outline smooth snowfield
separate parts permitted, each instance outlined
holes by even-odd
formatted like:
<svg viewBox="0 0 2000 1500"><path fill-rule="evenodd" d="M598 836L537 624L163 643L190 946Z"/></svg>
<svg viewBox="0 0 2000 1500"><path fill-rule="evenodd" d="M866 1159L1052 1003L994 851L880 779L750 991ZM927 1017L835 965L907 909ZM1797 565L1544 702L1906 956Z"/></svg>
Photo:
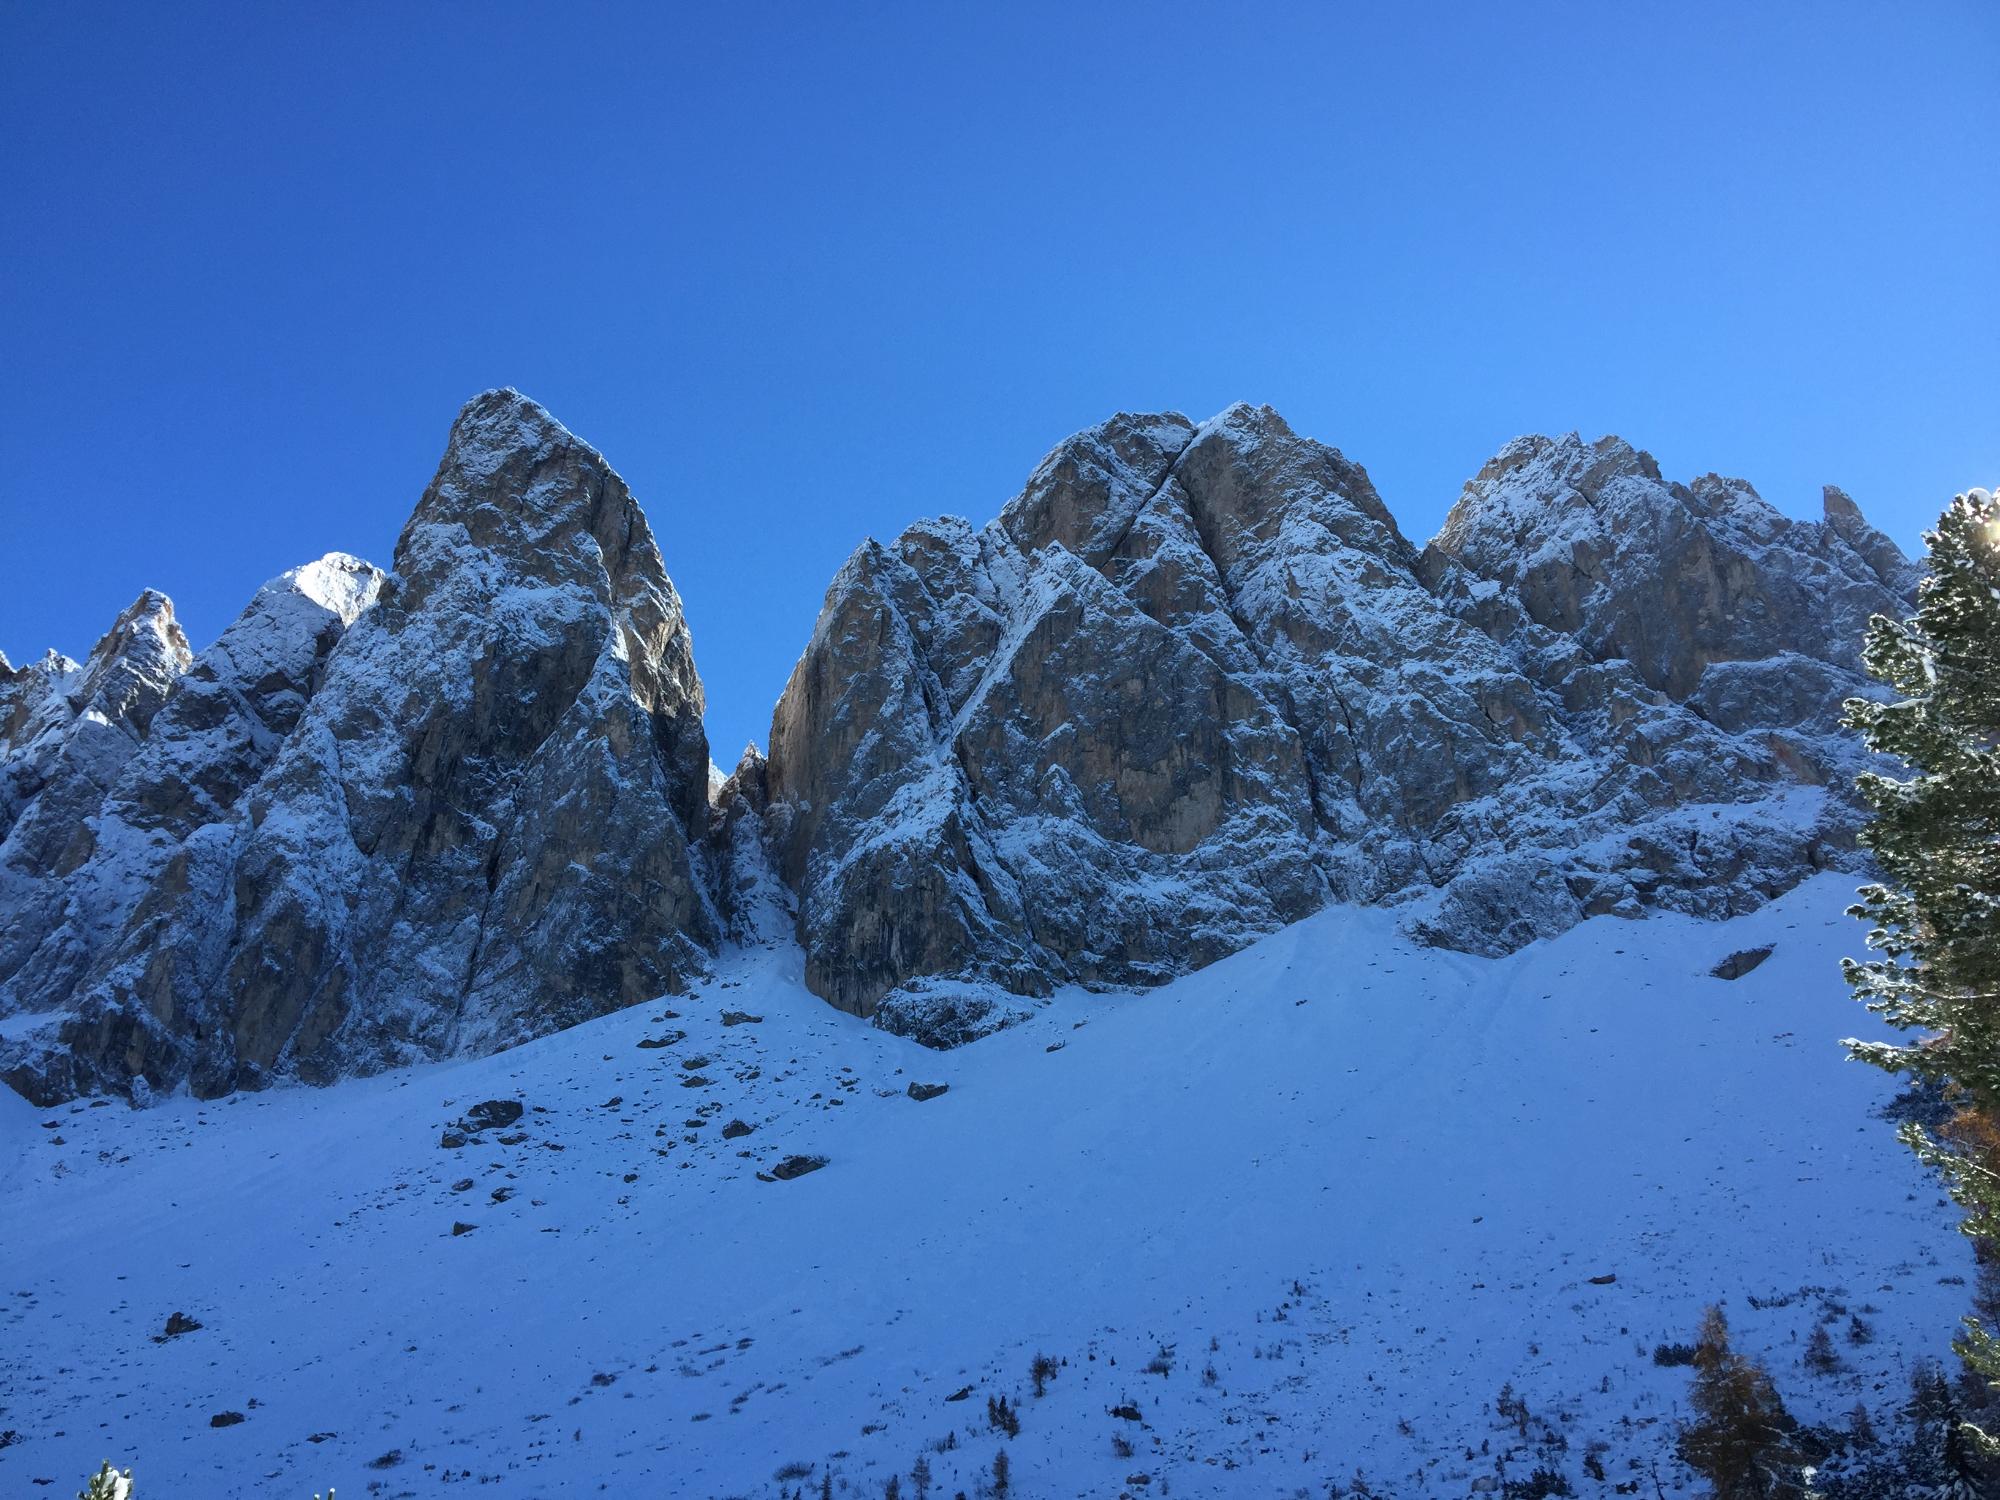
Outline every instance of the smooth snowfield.
<svg viewBox="0 0 2000 1500"><path fill-rule="evenodd" d="M1022 1026L938 1055L832 1011L801 988L789 945L731 956L697 993L622 1013L490 1058L220 1101L37 1110L0 1099L0 1431L0 1493L69 1495L105 1455L134 1467L145 1500L430 1494L453 1482L507 1494L771 1495L834 1471L836 1492L875 1495L922 1450L948 1497L1009 1451L1016 1495L1323 1495L1361 1470L1376 1493L1466 1495L1483 1475L1526 1476L1545 1423L1569 1442L1558 1462L1585 1497L1657 1468L1668 1489L1688 1481L1667 1455L1688 1372L1653 1365L1654 1344L1690 1338L1701 1305L1718 1298L1802 1417L1836 1421L1859 1400L1880 1420L1903 1395L1910 1362L1944 1353L1972 1265L1945 1205L1873 1111L1893 1081L1845 1060L1835 1038L1865 1026L1834 967L1859 941L1848 876L1821 876L1749 918L1597 920L1497 961L1411 947L1384 911L1329 910L1164 989L1130 997L1064 993ZM442 1148L443 1128L490 1097L528 1105L520 1126ZM1831 1309L1846 1373L1815 1377L1799 1365L1806 1334ZM1772 942L1775 955L1737 982L1707 973L1724 954ZM1492 1412L1505 1381L1534 1414L1529 1442ZM793 1152L825 1155L826 1168L791 1181L757 1177ZM988 1427L988 1396L1019 1408L1018 1438ZM1038 1352L1063 1362L1039 1399L1028 1376ZM1580 1467L1590 1442L1605 1442L1603 1486ZM905 1097L912 1079L952 1086L929 1103ZM156 1342L176 1310L204 1326ZM1858 1312L1874 1341L1848 1342Z"/></svg>

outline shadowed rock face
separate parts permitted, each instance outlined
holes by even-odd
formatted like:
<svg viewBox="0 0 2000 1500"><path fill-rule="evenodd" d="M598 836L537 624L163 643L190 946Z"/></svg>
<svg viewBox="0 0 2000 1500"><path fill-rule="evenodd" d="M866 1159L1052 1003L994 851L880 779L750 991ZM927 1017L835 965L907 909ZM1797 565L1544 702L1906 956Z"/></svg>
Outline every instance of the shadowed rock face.
<svg viewBox="0 0 2000 1500"><path fill-rule="evenodd" d="M53 1024L10 1049L8 1081L40 1098L144 1082L214 1094L286 1074L316 1081L452 1051L488 1051L681 986L719 934L697 851L706 826L708 765L701 697L681 608L643 515L616 473L538 407L510 391L473 400L455 423L443 463L398 543L393 576L354 572L355 589L319 622L289 616L278 669L246 668L227 635L207 657L178 735L149 780L100 816L166 836L135 900L67 989L12 986L11 1009L60 1012Z"/></svg>
<svg viewBox="0 0 2000 1500"><path fill-rule="evenodd" d="M1903 609L1915 577L1906 559L1833 491L1825 524L1788 522L1737 481L1665 484L1651 459L1617 440L1522 439L1480 472L1429 549L1407 543L1359 465L1293 433L1273 411L1239 406L1198 427L1178 415L1120 416L1059 446L987 528L946 517L858 550L838 575L773 720L769 766L759 768L777 870L794 892L809 984L837 1005L940 1043L965 1040L1017 1013L997 990L1033 997L1062 982L1141 983L1198 966L1332 899L1407 903L1413 933L1477 953L1501 953L1594 913L1662 906L1717 915L1754 906L1842 851L1853 809L1816 789L1850 776L1855 755L1837 730L1839 700L1860 688L1856 649L1868 614Z"/></svg>

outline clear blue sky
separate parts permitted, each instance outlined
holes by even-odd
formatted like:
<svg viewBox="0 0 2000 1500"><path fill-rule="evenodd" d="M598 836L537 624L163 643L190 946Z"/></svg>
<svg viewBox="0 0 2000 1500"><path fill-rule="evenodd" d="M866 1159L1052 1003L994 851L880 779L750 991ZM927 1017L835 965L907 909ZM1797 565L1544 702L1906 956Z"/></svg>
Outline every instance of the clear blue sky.
<svg viewBox="0 0 2000 1500"><path fill-rule="evenodd" d="M489 385L517 384L608 455L646 505L690 612L719 761L765 729L833 570L859 539L939 511L987 519L1056 440L1122 407L1211 413L1237 398L1266 402L1366 465L1413 539L1427 538L1469 473L1521 431L1618 432L1658 455L1669 475L1742 474L1786 512L1817 515L1819 484L1838 481L1907 546L1956 488L2000 481L2000 7L1986 0L1908 4L992 5L151 5L0 1L0 647L18 662L51 644L79 657L142 585L172 593L197 647L213 638L265 577L335 547L385 562L462 400Z"/></svg>

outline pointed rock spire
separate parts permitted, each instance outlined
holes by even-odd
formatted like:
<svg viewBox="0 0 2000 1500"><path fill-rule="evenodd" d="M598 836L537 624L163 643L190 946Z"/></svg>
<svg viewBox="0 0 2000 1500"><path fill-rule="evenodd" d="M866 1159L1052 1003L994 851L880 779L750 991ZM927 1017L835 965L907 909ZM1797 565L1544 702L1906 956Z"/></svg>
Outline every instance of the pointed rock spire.
<svg viewBox="0 0 2000 1500"><path fill-rule="evenodd" d="M701 689L681 607L644 516L624 483L599 455L517 391L491 391L469 402L454 423L441 464L399 540L392 578L337 556L299 570L251 611L296 598L342 626L337 643L315 666L316 688L279 725L229 690L257 639L232 640L216 666L214 715L266 722L276 745L231 810L174 850L93 968L57 1038L17 1057L9 1077L41 1095L123 1086L130 1077L210 1095L288 1075L320 1081L419 1057L491 1050L685 985L720 934L713 898L696 854L708 815ZM211 815L198 778L171 777L132 799L131 816L183 825L176 797Z"/></svg>

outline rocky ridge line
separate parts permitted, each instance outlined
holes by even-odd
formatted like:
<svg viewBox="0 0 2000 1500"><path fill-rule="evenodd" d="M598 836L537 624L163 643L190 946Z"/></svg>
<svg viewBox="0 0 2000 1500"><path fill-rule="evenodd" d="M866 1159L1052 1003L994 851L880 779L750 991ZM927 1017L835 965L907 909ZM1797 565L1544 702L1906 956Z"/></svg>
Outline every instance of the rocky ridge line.
<svg viewBox="0 0 2000 1500"><path fill-rule="evenodd" d="M82 666L59 657L0 671L0 1076L33 1099L188 1088L204 1097L287 1077L317 1082L424 1058L491 1051L684 986L722 942L799 941L807 983L833 1004L938 1046L1004 1026L1058 985L1143 986L1205 964L1333 901L1391 904L1422 941L1496 955L1600 913L1740 913L1852 854L1854 746L1837 725L1867 616L1907 609L1916 570L1836 489L1820 523L1788 520L1738 480L1672 481L1621 439L1521 438L1479 471L1429 546L1408 541L1358 464L1244 404L1199 425L1178 414L1122 414L1059 445L986 527L946 516L860 546L838 574L773 718L768 758L751 747L726 779L711 768L684 614L643 513L602 457L512 390L469 402L385 573L338 553L272 581L210 650L192 656L163 595L143 594Z"/></svg>

